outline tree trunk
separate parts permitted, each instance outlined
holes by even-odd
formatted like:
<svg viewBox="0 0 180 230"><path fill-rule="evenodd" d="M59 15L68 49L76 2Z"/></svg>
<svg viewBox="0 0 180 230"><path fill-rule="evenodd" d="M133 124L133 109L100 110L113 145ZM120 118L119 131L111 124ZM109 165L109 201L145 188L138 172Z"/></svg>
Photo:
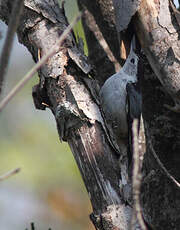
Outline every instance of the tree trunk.
<svg viewBox="0 0 180 230"><path fill-rule="evenodd" d="M180 131L179 113L180 97L180 56L176 54L180 52L180 42L179 37L180 25L178 22L179 13L175 12L175 8L171 2L162 0L164 1L142 1L141 6L134 20L134 23L141 45L152 68L147 64L145 70L142 88L143 92L143 116L146 130L147 150L145 155L143 171L144 177L142 188L142 199L143 213L145 218L156 229L178 229L180 222L180 184L177 182L180 181ZM166 108L166 104L174 104L172 111Z"/></svg>
<svg viewBox="0 0 180 230"><path fill-rule="evenodd" d="M90 217L96 228L103 230L127 230L130 222L132 209L130 204L126 202L122 194L120 171L117 154L111 144L101 113L98 96L99 86L96 79L101 86L107 78L120 68L123 62L120 58L120 52L116 30L112 0L102 1L103 0L84 1L78 0L80 9L86 9L82 19L89 51L89 62L79 48L74 38L73 33L69 34L57 53L39 70L40 83L33 88L33 96L36 108L43 109L48 105L55 117L60 139L68 142L80 170L92 204L93 212ZM179 201L180 203L179 168L180 159L179 154L180 147L179 115L166 109L163 104L171 102L170 96L160 90L161 83L177 104L179 103L179 90L180 79L175 77L176 85L172 84L174 77L178 75L180 59L177 53L179 49L178 31L179 27L172 6L163 5L163 1L148 1L143 0L132 22L146 56L144 60L144 69L145 75L142 81L143 107L143 116L145 125L147 149L143 164L143 180L141 192L141 201L143 209L143 217L152 229L179 229L180 219ZM59 8L57 0L25 0L24 9L17 32L19 41L25 45L31 53L35 62L38 62L39 52L41 57L50 49L68 25L63 9ZM12 0L2 0L0 4L0 18L8 24L12 7ZM162 16L164 12L171 16L171 25L163 24L164 17ZM159 27L164 37L158 37ZM89 75L93 76L96 80L91 79ZM168 74L173 72L174 68L175 75ZM136 229L141 229L137 224ZM168 4L166 0L164 4Z"/></svg>

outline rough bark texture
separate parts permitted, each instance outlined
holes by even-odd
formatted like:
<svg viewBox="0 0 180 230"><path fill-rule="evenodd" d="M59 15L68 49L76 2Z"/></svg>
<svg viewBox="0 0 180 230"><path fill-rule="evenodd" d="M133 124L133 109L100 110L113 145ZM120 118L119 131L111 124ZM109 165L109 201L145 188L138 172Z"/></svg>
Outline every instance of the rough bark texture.
<svg viewBox="0 0 180 230"><path fill-rule="evenodd" d="M143 172L144 172L144 181L142 187L142 202L145 218L152 227L156 229L178 229L180 222L180 189L178 181L180 181L180 131L179 114L166 109L164 105L174 102L176 107L174 111L179 111L180 96L180 57L178 53L180 52L180 45L179 34L180 28L174 10L173 5L168 1L147 1L143 0L134 21L138 37L148 60L151 65L152 69L146 65L145 72L145 77L143 81L143 115L145 124L147 144L147 151L145 156ZM167 171L163 170L163 166ZM169 177L167 173L170 173Z"/></svg>
<svg viewBox="0 0 180 230"><path fill-rule="evenodd" d="M78 0L78 4L80 9L84 10L84 14L82 20L87 42L88 46L88 50L89 54L88 54L90 61L94 64L96 71L96 76L101 86L107 78L119 70L120 66L119 63L120 59L119 52L118 35L116 29L114 18L114 12L113 7L112 0L104 1L95 0L91 1L85 0L86 1Z"/></svg>
<svg viewBox="0 0 180 230"><path fill-rule="evenodd" d="M180 150L180 132L179 113L178 115L180 100L179 94L180 90L180 58L179 54L180 50L179 32L180 30L179 13L171 2L162 0L152 1L141 0L140 5L134 17L131 17L131 25L127 25L134 28L144 51L146 55L144 58L144 79L142 79L143 109L143 116L145 125L147 149L144 159L143 168L143 174L144 176L141 193L141 198L143 210L143 214L145 219L153 229L178 229L180 222L180 185L178 182L180 179L180 167L179 169L180 158L179 154ZM171 104L174 100L175 107L171 108L173 112L165 108L164 104ZM128 12L133 12L132 5L127 2L125 7L129 7ZM123 37L124 30L129 28L119 28ZM120 7L115 14L122 14Z"/></svg>
<svg viewBox="0 0 180 230"><path fill-rule="evenodd" d="M143 174L144 178L142 183L141 198L144 217L153 229L178 229L180 222L179 206L180 196L179 178L179 164L180 159L179 154L180 150L179 133L179 115L171 112L164 108L163 104L169 102L170 98L161 89L162 86L147 62L147 58L145 61L146 65L144 80L142 81L143 105L143 113L146 135L147 150L144 158L143 169Z"/></svg>
<svg viewBox="0 0 180 230"><path fill-rule="evenodd" d="M175 104L176 108L173 108L180 113L180 82L179 78L180 74L180 65L179 58L180 60L179 51L180 47L179 34L180 29L179 18L179 11L175 12L175 8L172 3L168 0L150 1L142 0L141 3L136 20L136 27L138 36L145 53L156 75L165 89L167 93L171 96Z"/></svg>
<svg viewBox="0 0 180 230"><path fill-rule="evenodd" d="M116 153L111 146L109 141L101 114L98 105L98 98L96 94L96 88L98 88L96 81L89 79L87 75L91 72L91 67L84 69L84 66L90 66L83 54L78 50L74 38L71 33L64 42L57 53L52 57L48 61L39 71L40 83L33 88L33 95L36 108L41 109L45 109L45 104L48 105L55 117L60 139L68 142L70 146L82 175L92 204L93 210L91 218L97 229L119 229L124 230L128 228L131 214L131 207L125 203L120 193L120 171ZM44 1L38 0L30 1L26 1L20 24L18 28L18 35L19 41L25 45L31 53L35 61L37 61L39 52L41 57L46 53L59 37L68 25L62 8L61 10L55 0ZM0 17L8 24L10 14L13 2L9 0L0 2ZM83 65L78 63L79 56L83 61Z"/></svg>
<svg viewBox="0 0 180 230"><path fill-rule="evenodd" d="M180 81L178 76L180 59L178 55L179 51L179 25L173 8L168 6L168 0L148 1L142 0L137 12L131 21L135 28L139 39L148 60L144 57L144 64L145 76L142 80L143 106L143 115L145 124L147 147L143 165L143 181L141 193L141 198L143 210L143 215L147 223L154 229L178 230L180 223L180 190L179 186L180 140L180 132L179 115L166 109L163 105L171 103L172 97L177 106L179 102L179 91ZM46 109L42 102L48 104L56 119L60 139L68 142L70 146L80 170L92 203L93 211L91 218L97 230L128 230L132 208L126 203L122 195L120 186L121 180L119 167L116 153L111 146L103 120L101 116L98 100L98 87L97 82L88 78L88 74L92 73L92 68L85 56L79 50L72 34L70 34L64 42L57 53L39 70L40 83L33 90L34 101L37 108ZM88 45L90 61L93 65L93 72L101 84L119 68L119 58L118 37L116 30L112 5L112 0L103 1L99 0L87 1L78 0L80 7L87 10L83 16L83 23ZM19 41L25 45L31 53L36 62L38 58L38 49L42 57L54 43L67 26L67 21L63 9L59 8L56 0L27 0L21 20L18 30ZM12 0L2 0L0 4L0 18L8 24L12 6ZM169 94L164 93L160 88L162 84ZM79 62L79 57L83 61L83 65ZM167 15L165 19L163 12Z"/></svg>

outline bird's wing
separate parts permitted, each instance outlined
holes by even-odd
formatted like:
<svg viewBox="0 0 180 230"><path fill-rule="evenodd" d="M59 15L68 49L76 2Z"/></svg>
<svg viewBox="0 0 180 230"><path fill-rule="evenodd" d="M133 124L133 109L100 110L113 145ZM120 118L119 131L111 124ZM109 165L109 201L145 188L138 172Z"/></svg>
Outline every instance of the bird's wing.
<svg viewBox="0 0 180 230"><path fill-rule="evenodd" d="M127 102L126 106L127 114L128 132L128 139L129 137L128 145L129 143L128 150L128 164L130 165L132 161L133 147L133 142L132 137L133 139L132 128L132 124L134 119L138 119L138 130L139 132L140 122L142 102L142 99L139 86L137 83L128 83L126 87L127 95Z"/></svg>

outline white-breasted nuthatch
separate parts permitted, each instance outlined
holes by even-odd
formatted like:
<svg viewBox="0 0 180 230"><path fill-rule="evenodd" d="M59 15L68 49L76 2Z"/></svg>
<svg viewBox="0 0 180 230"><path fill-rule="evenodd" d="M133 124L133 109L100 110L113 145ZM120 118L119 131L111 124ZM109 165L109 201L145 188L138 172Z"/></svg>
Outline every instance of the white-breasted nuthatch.
<svg viewBox="0 0 180 230"><path fill-rule="evenodd" d="M119 72L113 75L106 80L100 91L100 99L102 110L111 141L114 146L120 153L120 159L121 171L122 183L125 184L127 183L128 162L130 162L132 157L132 152L128 153L133 149L130 147L132 143L131 135L131 131L132 122L134 118L140 118L141 110L141 97L139 88L138 77L138 68L139 58L135 52L135 38L134 36L131 43L131 47L129 55L124 65Z"/></svg>

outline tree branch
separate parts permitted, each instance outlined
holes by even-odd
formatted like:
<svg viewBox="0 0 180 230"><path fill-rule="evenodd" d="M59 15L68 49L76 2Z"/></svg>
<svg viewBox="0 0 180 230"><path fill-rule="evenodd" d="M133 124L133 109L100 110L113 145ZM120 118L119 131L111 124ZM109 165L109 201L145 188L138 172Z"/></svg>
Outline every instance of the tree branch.
<svg viewBox="0 0 180 230"><path fill-rule="evenodd" d="M142 175L143 179L141 189L141 203L143 211L143 216L147 223L154 229L178 229L178 220L180 216L178 209L179 195L179 188L178 186L180 178L179 163L180 138L179 131L179 115L168 110L162 105L172 103L172 98L176 104L173 111L178 112L180 82L179 77L180 73L179 40L179 15L170 3L171 1L154 1L138 0L134 1L128 0L123 7L127 4L129 8L128 14L133 12L131 2L135 3L141 2L135 15L130 18L131 22L129 26L133 26L146 56L144 56L144 76L141 80L143 101L142 110L145 127L146 139L147 144L146 148L147 150L144 158ZM171 172L170 178L166 172ZM152 143L153 148L150 147L149 143ZM161 90L163 85L165 90ZM165 171L162 169L163 164ZM157 158L160 160L158 164ZM120 2L115 0L113 2ZM122 12L118 10L119 14Z"/></svg>
<svg viewBox="0 0 180 230"><path fill-rule="evenodd" d="M91 1L85 0L78 0L79 8L85 12L82 19L84 29L87 43L88 47L88 57L95 67L96 72L96 76L101 86L107 78L116 72L119 68L120 57L119 53L119 49L118 36L114 20L114 11L113 7L112 0L103 1L101 0L95 0Z"/></svg>
<svg viewBox="0 0 180 230"><path fill-rule="evenodd" d="M179 34L180 26L175 13L172 12L176 10L171 1L167 0L161 0L156 2L143 0L141 3L136 19L136 22L134 23L137 33L139 39L142 47L147 57L150 64L159 80L166 91L170 95L174 102L174 107L166 106L170 109L175 112L180 112L180 81L179 77L180 73L180 58L179 54L180 50L179 45ZM179 11L175 12L180 15Z"/></svg>
<svg viewBox="0 0 180 230"><path fill-rule="evenodd" d="M24 0L16 0L14 3L11 16L10 19L9 25L5 41L0 59L0 96L2 91L4 80L4 75L5 75L8 64L9 59L13 41L14 35L16 31L22 10L23 8Z"/></svg>
<svg viewBox="0 0 180 230"><path fill-rule="evenodd" d="M130 230L132 230L135 228L136 222L137 221L138 221L142 230L147 230L147 229L142 216L142 209L140 205L140 191L142 180L142 176L141 169L142 171L141 162L139 151L139 146L138 127L138 120L134 120L133 123L132 127L133 137L133 162L132 181L133 202L133 212L131 222L131 226Z"/></svg>
<svg viewBox="0 0 180 230"><path fill-rule="evenodd" d="M51 57L58 51L61 44L65 39L68 35L69 34L73 27L77 22L80 18L81 15L78 15L74 20L66 29L62 34L58 40L53 47L51 47L47 54L44 55L37 63L21 80L9 93L0 103L0 113L9 102L24 86L34 75L41 66Z"/></svg>
<svg viewBox="0 0 180 230"><path fill-rule="evenodd" d="M179 143L179 129L178 114L168 111L162 106L165 102L169 102L170 98L160 89L161 85L149 65L146 58L144 61L144 79L142 79L143 109L143 115L146 138L146 153L144 157L142 172L143 177L141 189L141 203L143 211L143 216L146 221L152 228L165 229L171 230L177 228L173 226L178 226L179 213L178 209L179 195L179 190L176 181L179 181L179 151L180 147ZM171 176L164 172L170 172ZM172 178L176 179L173 182ZM163 164L164 168L161 168Z"/></svg>
<svg viewBox="0 0 180 230"><path fill-rule="evenodd" d="M14 169L8 172L3 175L0 176L0 182L16 174L20 172L20 168L15 168L17 169Z"/></svg>
<svg viewBox="0 0 180 230"><path fill-rule="evenodd" d="M33 95L36 107L40 109L45 109L46 105L50 108L55 117L57 123L57 127L60 139L68 142L75 158L82 175L85 184L93 207L93 213L91 217L97 229L119 229L124 230L128 228L131 214L131 207L124 202L119 186L121 178L117 155L115 151L111 146L98 104L98 99L96 91L97 83L88 77L91 69L86 57L79 50L72 34L69 34L54 56L49 58L45 65L42 66L39 71L40 83L33 88ZM37 63L39 50L41 59L55 43L63 32L67 27L67 22L64 14L64 10L60 9L56 0L37 0L29 1L25 1L24 11L18 29L18 35L19 41L25 45L31 53ZM7 5L12 5L11 0L4 0L0 6L0 17L7 22L9 14Z"/></svg>

